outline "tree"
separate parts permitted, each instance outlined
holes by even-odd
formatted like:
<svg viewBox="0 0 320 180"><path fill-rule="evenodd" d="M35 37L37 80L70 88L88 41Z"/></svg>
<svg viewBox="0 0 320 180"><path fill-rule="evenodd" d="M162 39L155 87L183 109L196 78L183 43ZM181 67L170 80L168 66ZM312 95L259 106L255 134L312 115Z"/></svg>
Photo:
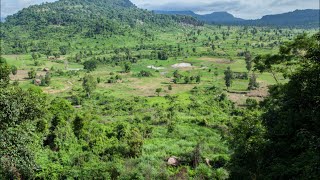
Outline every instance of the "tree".
<svg viewBox="0 0 320 180"><path fill-rule="evenodd" d="M184 80L185 82L185 84L189 84L190 82L190 77L189 76L185 76Z"/></svg>
<svg viewBox="0 0 320 180"><path fill-rule="evenodd" d="M143 137L140 132L138 128L133 128L130 133L131 137L129 137L129 139L128 144L130 148L129 149L129 153L130 157L137 157L142 154Z"/></svg>
<svg viewBox="0 0 320 180"><path fill-rule="evenodd" d="M201 78L199 74L197 77L196 75L196 83L198 83L198 84L201 82Z"/></svg>
<svg viewBox="0 0 320 180"><path fill-rule="evenodd" d="M9 76L11 72L10 66L9 66L4 58L0 57L0 87L5 87L9 84L10 80L10 76Z"/></svg>
<svg viewBox="0 0 320 180"><path fill-rule="evenodd" d="M158 59L161 60L167 60L168 59L168 55L166 51L162 51L158 52Z"/></svg>
<svg viewBox="0 0 320 180"><path fill-rule="evenodd" d="M252 60L250 52L246 52L245 55L246 68L248 71L249 73L251 71L252 67Z"/></svg>
<svg viewBox="0 0 320 180"><path fill-rule="evenodd" d="M38 58L37 54L33 52L31 55L33 60L37 60Z"/></svg>
<svg viewBox="0 0 320 180"><path fill-rule="evenodd" d="M51 76L49 72L47 72L44 78L41 78L41 85L44 86L49 86L51 81Z"/></svg>
<svg viewBox="0 0 320 180"><path fill-rule="evenodd" d="M262 155L263 153L263 148L265 147L266 141L264 137L266 131L261 119L261 113L257 111L245 111L241 114L244 117L236 119L236 125L231 130L231 146L236 152L231 156L231 160L229 164L229 168L231 171L231 179L259 179L263 177L260 171L263 165Z"/></svg>
<svg viewBox="0 0 320 180"><path fill-rule="evenodd" d="M83 66L84 64L84 69L85 69L89 72L94 71L97 67L97 61L95 60L91 60L84 62Z"/></svg>
<svg viewBox="0 0 320 180"><path fill-rule="evenodd" d="M248 90L253 90L259 88L259 84L256 79L257 78L255 74L253 73L249 79Z"/></svg>
<svg viewBox="0 0 320 180"><path fill-rule="evenodd" d="M215 51L215 45L213 43L211 46L212 51Z"/></svg>
<svg viewBox="0 0 320 180"><path fill-rule="evenodd" d="M231 177L243 179L316 179L320 176L319 165L320 160L319 145L320 136L319 132L320 126L320 105L319 101L320 91L316 91L320 88L320 33L310 37L303 35L296 37L294 41L285 44L280 49L280 53L262 58L263 63L255 65L262 70L275 68L272 66L277 66L282 65L288 61L297 61L296 70L289 75L289 82L282 84L276 84L269 89L270 95L261 103L262 107L265 111L262 115L241 121L237 130L234 134L235 140L235 152L231 161L232 166L231 171L233 175ZM295 52L305 52L300 54Z"/></svg>
<svg viewBox="0 0 320 180"><path fill-rule="evenodd" d="M65 46L60 46L59 48L61 55L66 55L67 53L67 48L69 47Z"/></svg>
<svg viewBox="0 0 320 180"><path fill-rule="evenodd" d="M263 158L265 163L263 171L267 179L317 179L320 175L319 167L320 157L320 150L319 145L320 135L319 131L320 127L320 104L319 100L320 92L320 50L320 32L313 36L312 38L304 35L298 36L294 41L287 44L283 48L287 51L280 51L280 56L282 56L282 61L276 61L275 66L284 61L292 61L292 59L300 59L297 65L297 70L289 76L290 79L288 83L281 85L280 84L273 86L270 90L270 95L263 104L267 111L263 116L263 122L267 130L266 137L269 142L265 150L269 154L264 154ZM293 53L296 51L301 52L305 52L305 54L299 55Z"/></svg>
<svg viewBox="0 0 320 180"><path fill-rule="evenodd" d="M175 70L173 74L174 78L177 78L179 79L183 76L181 75L180 75L178 70Z"/></svg>
<svg viewBox="0 0 320 180"><path fill-rule="evenodd" d="M156 90L157 96L160 96L161 91L162 93L162 88L157 88Z"/></svg>
<svg viewBox="0 0 320 180"><path fill-rule="evenodd" d="M124 73L129 73L131 70L131 65L130 67L129 63L125 63L123 70Z"/></svg>
<svg viewBox="0 0 320 180"><path fill-rule="evenodd" d="M216 69L214 72L215 79L217 82L217 78L219 75L219 73Z"/></svg>
<svg viewBox="0 0 320 180"><path fill-rule="evenodd" d="M83 117L79 115L77 115L73 122L73 130L75 135L78 139L81 137L81 133L83 132L81 132L84 126L84 117Z"/></svg>
<svg viewBox="0 0 320 180"><path fill-rule="evenodd" d="M32 68L28 73L28 78L30 79L34 79L36 77L36 73L35 69Z"/></svg>
<svg viewBox="0 0 320 180"><path fill-rule="evenodd" d="M13 75L16 75L17 73L17 67L15 66L11 66L11 71Z"/></svg>
<svg viewBox="0 0 320 180"><path fill-rule="evenodd" d="M97 84L96 80L92 75L88 74L86 75L85 75L83 79L83 83L82 85L88 97L90 98L91 93L96 89Z"/></svg>
<svg viewBox="0 0 320 180"><path fill-rule="evenodd" d="M35 134L33 125L35 121L44 117L46 110L46 97L37 90L31 89L25 91L17 87L9 87L7 88L0 88L0 139L0 177L4 179L34 179L34 172L36 168L36 165L34 161L34 154L30 148L30 144L36 143L30 134Z"/></svg>
<svg viewBox="0 0 320 180"><path fill-rule="evenodd" d="M233 77L233 73L230 67L228 67L226 71L225 69L224 75L225 74L224 80L225 78L225 84L228 90L229 88L232 84Z"/></svg>
<svg viewBox="0 0 320 180"><path fill-rule="evenodd" d="M193 53L196 53L196 47L193 47L192 49Z"/></svg>

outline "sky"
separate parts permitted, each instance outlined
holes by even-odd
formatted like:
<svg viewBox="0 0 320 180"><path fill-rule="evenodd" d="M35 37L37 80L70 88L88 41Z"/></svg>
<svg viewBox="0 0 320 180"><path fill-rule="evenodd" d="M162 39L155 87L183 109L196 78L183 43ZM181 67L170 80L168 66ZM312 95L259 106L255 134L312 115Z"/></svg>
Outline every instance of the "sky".
<svg viewBox="0 0 320 180"><path fill-rule="evenodd" d="M226 11L234 15L234 16L246 19L255 19L260 18L264 15L273 14L277 14L296 10L297 9L320 9L319 0L130 0L140 8L151 10L191 10L199 14L205 14L213 12ZM43 2L52 2L57 0L1 0L1 17L5 17L15 13L22 9L34 4L39 4Z"/></svg>

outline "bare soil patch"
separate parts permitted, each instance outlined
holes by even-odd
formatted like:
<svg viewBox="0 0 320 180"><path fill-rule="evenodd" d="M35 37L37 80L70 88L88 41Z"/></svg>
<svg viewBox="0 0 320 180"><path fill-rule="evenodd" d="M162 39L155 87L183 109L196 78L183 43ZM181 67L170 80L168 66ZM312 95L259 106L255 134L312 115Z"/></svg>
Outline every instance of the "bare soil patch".
<svg viewBox="0 0 320 180"><path fill-rule="evenodd" d="M233 63L233 62L227 59L212 58L208 57L202 57L198 59L204 61L212 62L220 64L229 64Z"/></svg>
<svg viewBox="0 0 320 180"><path fill-rule="evenodd" d="M189 68L193 67L192 64L188 63L180 63L172 65L173 68Z"/></svg>
<svg viewBox="0 0 320 180"><path fill-rule="evenodd" d="M255 90L254 90L247 92L228 92L228 95L229 99L238 105L244 105L245 101L249 98L256 99L257 101L261 101L269 95L268 91L268 87L266 86L261 86L261 87Z"/></svg>
<svg viewBox="0 0 320 180"><path fill-rule="evenodd" d="M10 79L14 81L21 81L28 80L28 74L29 70L18 70L16 75L12 75L11 73L10 78ZM42 71L37 71L37 76L41 76L39 75L45 76L46 72Z"/></svg>

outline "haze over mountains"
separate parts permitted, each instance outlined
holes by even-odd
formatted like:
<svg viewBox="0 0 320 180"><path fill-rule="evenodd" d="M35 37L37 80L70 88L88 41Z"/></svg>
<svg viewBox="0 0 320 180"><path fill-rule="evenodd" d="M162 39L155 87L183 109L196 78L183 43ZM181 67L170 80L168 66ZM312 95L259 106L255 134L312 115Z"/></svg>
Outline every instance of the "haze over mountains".
<svg viewBox="0 0 320 180"><path fill-rule="evenodd" d="M181 15L185 15L194 17L203 22L210 24L222 24L245 25L249 25L272 26L279 26L296 27L300 27L315 28L319 27L320 15L320 9L307 9L305 10L294 10L296 11L280 14L263 16L261 19L251 20L247 20L235 17L231 14L227 12L214 12L210 14L201 15L197 14L192 11L153 11L158 14Z"/></svg>

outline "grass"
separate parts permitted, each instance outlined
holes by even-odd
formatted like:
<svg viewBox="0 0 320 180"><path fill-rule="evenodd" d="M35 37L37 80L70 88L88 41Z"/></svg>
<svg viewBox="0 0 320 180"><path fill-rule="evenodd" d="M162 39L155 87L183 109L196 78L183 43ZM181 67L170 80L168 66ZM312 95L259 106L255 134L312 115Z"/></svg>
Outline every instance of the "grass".
<svg viewBox="0 0 320 180"><path fill-rule="evenodd" d="M258 28L258 32L255 36L250 33L250 27L247 31L243 27L211 26L206 26L201 29L201 34L197 36L196 42L185 41L193 36L186 35L194 30L189 28L176 29L164 32L162 31L154 31L155 40L145 40L143 44L156 46L171 45L174 49L179 45L188 54L176 58L172 57L167 60L157 60L143 59L132 65L131 72L126 74L120 73L123 70L121 66L99 64L98 68L90 74L96 77L100 77L102 81L98 86L96 92L106 92L118 97L143 96L151 97L156 96L155 89L160 88L164 90L160 96L186 93L195 86L206 87L213 85L224 88L224 71L228 66L235 72L246 72L244 57L239 57L237 53L247 50L251 52L253 56L259 54L276 53L278 44L273 47L267 45L270 44L287 41L297 34L303 31L296 29L291 30L287 29L282 30L290 36L280 36L275 33L278 30L272 29L267 31L263 28ZM43 68L51 68L65 70L64 60L75 55L78 51L87 51L91 50L95 53L105 51L96 57L111 57L113 53L113 49L119 47L136 47L140 44L136 40L140 38L141 34L133 32L132 36L128 36L125 40L120 36L114 36L110 38L98 38L94 39L80 38L70 43L71 47L76 49L65 56L62 56L60 61L52 60L48 60L44 54L38 60L41 65L35 67L34 62L30 54L18 55L3 55L7 60L9 64L17 66L19 70L25 70L29 71L32 68L37 69L38 74L42 72ZM43 87L43 91L54 94L61 94L65 95L75 87L80 88L82 83L80 79L86 73L81 71L78 76L69 77L65 76L53 77L50 87ZM179 69L181 74L191 76L201 75L202 82L199 84L175 84L171 83L173 71L177 70L171 67L174 64L183 62L190 63L195 67L190 69ZM257 81L266 86L276 83L270 73L265 73L261 74L257 73L258 77ZM247 91L248 80L239 80L235 79L230 91ZM203 46L203 42L208 42L209 35L216 48L216 55L204 56L199 56L197 54L212 51L210 47ZM123 80L121 83L107 84L107 80L111 77L110 73L121 76ZM82 64L72 62L68 62L68 69L83 69ZM149 71L154 75L151 77L136 77L141 70ZM31 80L23 80L19 82L23 88L28 88ZM165 68L158 71L146 68L151 65ZM132 54L151 52L149 49L138 51L132 51ZM173 91L168 91L168 85L173 85ZM222 37L223 33L229 34L224 41ZM196 47L196 54L191 52L193 47ZM281 82L285 82L280 73L279 75ZM256 47L257 45L263 43L265 47ZM218 71L218 77L214 76L214 71ZM209 68L213 71L208 72Z"/></svg>

